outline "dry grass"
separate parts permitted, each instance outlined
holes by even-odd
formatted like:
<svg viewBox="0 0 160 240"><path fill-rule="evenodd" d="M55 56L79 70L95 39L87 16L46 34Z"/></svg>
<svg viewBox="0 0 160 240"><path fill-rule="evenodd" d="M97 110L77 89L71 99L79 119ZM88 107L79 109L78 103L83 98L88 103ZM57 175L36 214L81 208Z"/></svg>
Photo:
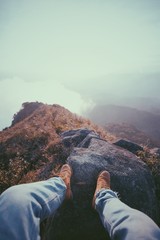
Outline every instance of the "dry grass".
<svg viewBox="0 0 160 240"><path fill-rule="evenodd" d="M28 115L27 116L23 108L21 111L21 116L22 120L17 122L15 120L13 126L0 132L0 180L1 184L0 187L0 192L12 185L24 182L29 182L46 179L59 169L68 157L69 153L61 144L60 133L67 130L86 128L95 131L102 138L109 141L113 141L113 136L105 132L104 129L91 122L90 120L77 115L58 105L51 105L41 104L40 106ZM16 115L17 119L19 119L17 113Z"/></svg>
<svg viewBox="0 0 160 240"><path fill-rule="evenodd" d="M148 147L145 147L145 150L140 152L139 153L138 155L142 161L143 161L147 164L151 171L155 182L156 188L156 194L158 198L159 204L160 202L160 156L154 155L150 153L150 151Z"/></svg>

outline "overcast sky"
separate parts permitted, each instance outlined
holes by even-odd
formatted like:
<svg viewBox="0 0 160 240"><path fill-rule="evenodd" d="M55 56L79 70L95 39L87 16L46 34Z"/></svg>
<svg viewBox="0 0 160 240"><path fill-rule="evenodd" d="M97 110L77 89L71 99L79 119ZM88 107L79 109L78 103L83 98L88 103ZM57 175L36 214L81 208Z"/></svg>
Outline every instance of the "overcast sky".
<svg viewBox="0 0 160 240"><path fill-rule="evenodd" d="M0 0L0 129L10 125L13 114L19 110L23 102L30 101L39 101L51 104L57 103L67 108L72 111L80 114L89 106L93 103L104 102L109 98L115 98L125 96L134 96L138 97L149 96L159 97L160 83L160 0L62 0Z"/></svg>

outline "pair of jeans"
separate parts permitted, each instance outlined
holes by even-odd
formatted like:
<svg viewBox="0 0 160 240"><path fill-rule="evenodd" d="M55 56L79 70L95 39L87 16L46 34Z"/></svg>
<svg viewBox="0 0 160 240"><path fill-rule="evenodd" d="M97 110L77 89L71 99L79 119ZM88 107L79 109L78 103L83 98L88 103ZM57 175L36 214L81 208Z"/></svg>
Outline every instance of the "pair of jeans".
<svg viewBox="0 0 160 240"><path fill-rule="evenodd" d="M66 186L62 179L58 177L55 177L44 181L14 186L6 190L0 197L0 240L40 240L40 222L49 217L53 215L62 203L65 197L66 190Z"/></svg>
<svg viewBox="0 0 160 240"><path fill-rule="evenodd" d="M141 239L146 240L160 240L160 231L159 227L155 224L153 220L143 213L130 207L119 200L116 193L111 190L107 189L102 189L96 196L95 207L98 212L101 219L103 225L109 234L110 238L114 240L137 240Z"/></svg>
<svg viewBox="0 0 160 240"><path fill-rule="evenodd" d="M53 216L64 200L66 191L66 186L62 179L58 177L54 177L45 181L14 186L6 190L0 197L0 240L40 240L40 222L49 217ZM111 190L104 189L97 193L95 205L105 229L109 232L111 239L126 240L126 239L131 240L135 239L156 240L160 239L160 231L157 225L148 217L144 214L127 206L118 199L116 194Z"/></svg>

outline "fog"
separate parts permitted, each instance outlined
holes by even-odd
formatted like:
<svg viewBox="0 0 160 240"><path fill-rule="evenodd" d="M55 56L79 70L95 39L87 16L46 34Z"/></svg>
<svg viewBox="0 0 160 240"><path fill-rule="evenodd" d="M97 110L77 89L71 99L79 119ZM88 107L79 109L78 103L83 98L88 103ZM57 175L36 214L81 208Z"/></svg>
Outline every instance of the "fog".
<svg viewBox="0 0 160 240"><path fill-rule="evenodd" d="M13 114L19 110L23 102L30 101L39 101L50 104L56 103L61 105L78 114L82 114L90 107L96 104L115 103L124 103L126 98L150 97L159 98L160 80L160 49L159 45L160 41L160 0L120 0L91 0L93 1L85 0L63 0L59 1L53 0L27 0L0 0L0 37L0 129L10 125Z"/></svg>

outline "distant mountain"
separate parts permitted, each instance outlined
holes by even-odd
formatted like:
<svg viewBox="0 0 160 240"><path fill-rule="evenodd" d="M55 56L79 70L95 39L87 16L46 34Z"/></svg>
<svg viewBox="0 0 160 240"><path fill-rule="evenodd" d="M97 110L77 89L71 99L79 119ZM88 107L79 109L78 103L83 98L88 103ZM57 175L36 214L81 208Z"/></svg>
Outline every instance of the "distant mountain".
<svg viewBox="0 0 160 240"><path fill-rule="evenodd" d="M116 105L126 106L128 107L135 108L139 110L150 112L157 115L160 115L160 98L146 97L140 97L130 98L132 97L128 98L130 97L126 98L122 99L123 100L118 103L120 104L113 104Z"/></svg>
<svg viewBox="0 0 160 240"><path fill-rule="evenodd" d="M130 124L126 123L119 123L121 124L115 123L105 124L104 128L107 132L117 137L117 138L126 139L127 139L140 145L151 148L158 147L160 147L160 142L158 141L156 141L151 138L142 131L139 130L134 126Z"/></svg>
<svg viewBox="0 0 160 240"><path fill-rule="evenodd" d="M88 115L89 118L96 123L101 125L104 126L109 123L120 124L124 123L129 124L135 127L149 137L155 141L160 141L160 115L145 111L139 110L135 108L126 107L122 106L110 105L97 105L92 109Z"/></svg>
<svg viewBox="0 0 160 240"><path fill-rule="evenodd" d="M160 115L160 97L140 97L124 96L110 95L106 95L104 99L103 95L101 99L101 96L99 96L100 99L95 100L96 105L100 106L107 105L121 106L125 107L134 108L138 110L145 111L158 115Z"/></svg>

